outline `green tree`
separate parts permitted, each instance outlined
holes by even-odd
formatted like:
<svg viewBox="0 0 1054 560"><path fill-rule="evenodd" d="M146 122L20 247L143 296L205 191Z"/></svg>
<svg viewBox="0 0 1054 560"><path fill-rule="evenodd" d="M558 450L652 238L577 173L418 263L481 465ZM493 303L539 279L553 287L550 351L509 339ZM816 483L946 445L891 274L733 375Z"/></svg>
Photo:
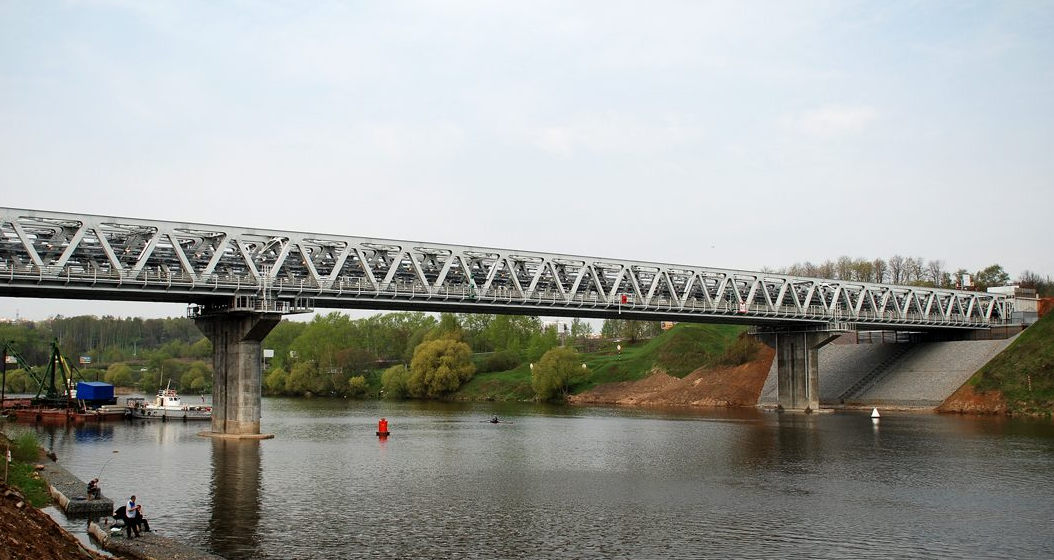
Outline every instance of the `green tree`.
<svg viewBox="0 0 1054 560"><path fill-rule="evenodd" d="M552 326L539 332L533 333L528 341L528 345L527 356L528 360L535 361L539 359L550 349L559 345L559 336L555 326Z"/></svg>
<svg viewBox="0 0 1054 560"><path fill-rule="evenodd" d="M286 389L288 374L283 368L272 368L267 374L264 379L264 387L269 394L284 394Z"/></svg>
<svg viewBox="0 0 1054 560"><path fill-rule="evenodd" d="M1010 276L1005 271L1001 265L993 264L979 271L975 275L974 282L977 287L984 288L1007 285L1010 281Z"/></svg>
<svg viewBox="0 0 1054 560"><path fill-rule="evenodd" d="M294 341L306 329L307 323L295 322L287 320L283 320L266 336L261 347L274 350L274 358L270 361L270 366L289 369L288 368L291 361L290 350Z"/></svg>
<svg viewBox="0 0 1054 560"><path fill-rule="evenodd" d="M382 373L381 380L383 389L386 396L392 398L404 398L408 396L407 385L407 380L410 374L410 370L400 363L388 368Z"/></svg>
<svg viewBox="0 0 1054 560"><path fill-rule="evenodd" d="M473 375L475 368L470 360L471 350L467 344L447 338L441 338L425 342L418 346L411 362L410 375L407 380L407 390L410 396L434 398L456 390Z"/></svg>
<svg viewBox="0 0 1054 560"><path fill-rule="evenodd" d="M134 382L132 370L128 365L121 363L110 365L107 370L104 378L106 383L119 387L132 387Z"/></svg>
<svg viewBox="0 0 1054 560"><path fill-rule="evenodd" d="M426 334L424 340L429 341L444 339L454 340L459 342L463 340L463 332L457 315L450 313L441 313L439 323L436 327ZM416 355L417 348L413 349Z"/></svg>
<svg viewBox="0 0 1054 560"><path fill-rule="evenodd" d="M584 320L576 317L572 321L570 329L570 334L573 339L578 339L587 337L594 332L591 324Z"/></svg>
<svg viewBox="0 0 1054 560"><path fill-rule="evenodd" d="M548 351L532 369L532 386L538 399L544 401L554 400L558 398L566 398L573 386L589 378L590 371L583 363L579 354L572 349L564 347L556 347Z"/></svg>
<svg viewBox="0 0 1054 560"><path fill-rule="evenodd" d="M137 388L144 393L149 394L155 393L160 387L162 380L160 371L147 371L142 374L137 384Z"/></svg>
<svg viewBox="0 0 1054 560"><path fill-rule="evenodd" d="M180 375L180 389L184 391L199 391L206 387L211 385L211 379L212 375L211 368L203 361L199 360L192 363L188 369Z"/></svg>
<svg viewBox="0 0 1054 560"><path fill-rule="evenodd" d="M15 369L6 371L6 393L23 393L30 392L30 380L28 375L23 369Z"/></svg>
<svg viewBox="0 0 1054 560"><path fill-rule="evenodd" d="M287 394L298 395L305 395L312 392L314 387L312 379L315 375L316 371L313 365L305 362L298 362L293 365L286 379L286 385L285 390Z"/></svg>
<svg viewBox="0 0 1054 560"><path fill-rule="evenodd" d="M213 347L211 341L206 338L202 338L191 345L189 351L189 356L200 359L208 359L212 357L213 353Z"/></svg>
<svg viewBox="0 0 1054 560"><path fill-rule="evenodd" d="M359 398L365 396L368 386L365 377L361 375L357 376L354 376L348 379L348 388L347 393L349 397Z"/></svg>

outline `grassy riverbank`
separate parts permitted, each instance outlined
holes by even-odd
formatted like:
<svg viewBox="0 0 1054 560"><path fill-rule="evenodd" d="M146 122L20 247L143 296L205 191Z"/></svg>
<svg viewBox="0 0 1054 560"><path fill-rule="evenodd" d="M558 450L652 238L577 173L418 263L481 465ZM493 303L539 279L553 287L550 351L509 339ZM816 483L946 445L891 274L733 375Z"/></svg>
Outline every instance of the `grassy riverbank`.
<svg viewBox="0 0 1054 560"><path fill-rule="evenodd" d="M22 430L9 430L10 423L0 421L0 455L10 448L13 461L9 466L7 484L20 489L31 505L38 508L50 505L52 501L45 481L41 478L33 466L42 458L42 452L34 433Z"/></svg>
<svg viewBox="0 0 1054 560"><path fill-rule="evenodd" d="M682 323L650 340L633 342L626 341L608 344L602 351L581 353L582 360L592 372L588 380L574 388L574 392L582 392L601 384L643 379L659 369L672 376L680 378L703 366L715 366L734 360L740 335L746 331L746 327L725 325L706 325ZM531 384L531 365L524 363L511 370L477 374L450 398L457 400L533 400L534 394ZM623 346L620 353L616 344Z"/></svg>
<svg viewBox="0 0 1054 560"><path fill-rule="evenodd" d="M1051 415L1054 410L1054 314L1049 314L1028 328L1007 348L982 368L970 381L975 391L982 393L1000 392L1007 412L1013 414L1042 414Z"/></svg>

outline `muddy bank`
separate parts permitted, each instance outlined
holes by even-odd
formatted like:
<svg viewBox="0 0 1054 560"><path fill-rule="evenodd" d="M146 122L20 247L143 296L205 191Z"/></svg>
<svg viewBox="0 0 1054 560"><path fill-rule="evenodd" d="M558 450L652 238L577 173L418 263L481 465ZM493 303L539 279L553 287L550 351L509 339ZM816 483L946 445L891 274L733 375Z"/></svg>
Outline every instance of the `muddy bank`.
<svg viewBox="0 0 1054 560"><path fill-rule="evenodd" d="M1007 414L1007 405L1002 393L998 391L979 392L973 385L966 383L941 404L936 410L941 413L980 414L992 414L1003 415Z"/></svg>
<svg viewBox="0 0 1054 560"><path fill-rule="evenodd" d="M757 359L739 366L707 369L701 368L680 379L661 372L656 372L641 380L601 385L586 392L569 397L568 402L576 404L602 404L664 406L749 407L756 406L776 352L768 346L761 346Z"/></svg>

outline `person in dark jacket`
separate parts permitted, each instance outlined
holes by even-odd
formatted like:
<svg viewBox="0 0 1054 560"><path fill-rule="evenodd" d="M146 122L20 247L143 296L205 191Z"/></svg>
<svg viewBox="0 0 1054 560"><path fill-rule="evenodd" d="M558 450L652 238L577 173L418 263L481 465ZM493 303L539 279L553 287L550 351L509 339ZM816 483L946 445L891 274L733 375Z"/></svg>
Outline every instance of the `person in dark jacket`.
<svg viewBox="0 0 1054 560"><path fill-rule="evenodd" d="M98 484L99 480L96 478L87 483L87 490L88 500L99 499L101 491Z"/></svg>

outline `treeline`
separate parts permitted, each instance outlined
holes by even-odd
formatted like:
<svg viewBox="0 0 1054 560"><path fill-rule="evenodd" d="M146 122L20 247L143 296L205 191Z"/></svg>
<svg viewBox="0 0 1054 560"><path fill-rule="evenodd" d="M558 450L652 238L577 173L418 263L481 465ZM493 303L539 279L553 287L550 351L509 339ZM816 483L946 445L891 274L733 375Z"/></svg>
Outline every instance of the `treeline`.
<svg viewBox="0 0 1054 560"><path fill-rule="evenodd" d="M117 362L139 359L153 351L162 350L171 357L181 357L188 352L190 347L202 340L203 336L190 319L184 318L149 319L84 316L72 317L57 316L43 321L8 323L0 323L0 340L7 341L29 362L35 364L44 363L50 355L52 342L57 341L64 356L76 359L80 356L90 356L93 363L106 365Z"/></svg>
<svg viewBox="0 0 1054 560"><path fill-rule="evenodd" d="M184 318L153 319L82 316L68 318L59 316L43 321L0 324L0 341L5 341L11 350L21 356L38 376L42 376L52 351L52 344L57 342L60 352L77 370L82 379L90 381L106 381L116 386L136 388L149 394L155 392L162 383L172 382L172 386L183 391L206 392L211 391L212 369L211 364L212 346L196 328L191 320ZM14 393L36 392L36 382L32 374L24 370L22 364L8 364L6 391ZM81 356L90 357L90 364L80 364Z"/></svg>
<svg viewBox="0 0 1054 560"><path fill-rule="evenodd" d="M872 260L842 256L835 260L827 260L819 264L807 262L776 269L762 269L766 272L858 282L886 283L944 288L959 288L983 290L989 287L1012 284L1012 277L997 263L976 271L961 268L951 271L942 260L929 260L916 256L893 255L887 259L878 258ZM1015 282L1023 287L1036 289L1041 297L1054 297L1054 277L1043 277L1026 269ZM963 279L969 274L970 285L963 286Z"/></svg>
<svg viewBox="0 0 1054 560"><path fill-rule="evenodd" d="M388 369L388 395L418 397L434 396L454 390L478 371L505 371L527 362L539 360L546 351L564 342L585 344L593 329L589 323L575 319L561 332L556 325L544 325L538 317L477 314L440 314L438 318L429 314L408 312L381 314L354 320L338 311L305 323L283 322L264 340L263 347L273 351L264 379L264 389L268 394L356 396L379 392L384 384L380 371ZM414 363L422 364L426 361L434 362L436 371L426 375L421 367L417 378L410 375ZM408 373L396 382L393 366Z"/></svg>

